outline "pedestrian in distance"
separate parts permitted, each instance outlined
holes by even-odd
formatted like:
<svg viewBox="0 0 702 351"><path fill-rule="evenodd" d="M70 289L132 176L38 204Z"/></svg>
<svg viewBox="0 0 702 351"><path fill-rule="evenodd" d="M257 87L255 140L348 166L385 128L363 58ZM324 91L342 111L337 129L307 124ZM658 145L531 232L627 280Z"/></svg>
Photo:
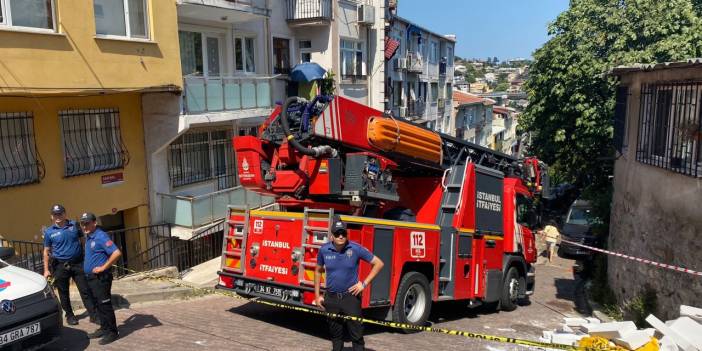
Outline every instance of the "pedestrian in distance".
<svg viewBox="0 0 702 351"><path fill-rule="evenodd" d="M89 291L88 285L83 268L84 253L82 248L84 240L83 234L76 223L66 218L66 210L62 205L58 204L51 207L51 219L53 224L43 231L43 262L45 279L53 276L54 285L57 289L61 305L66 317L67 325L77 325L78 321L72 308L69 295L70 279L74 280L84 305L89 314L91 322L98 323L93 298Z"/></svg>
<svg viewBox="0 0 702 351"><path fill-rule="evenodd" d="M318 254L314 280L315 292L315 304L321 309L331 313L357 317L361 317L361 303L362 293L382 268L384 264L380 259L358 243L349 240L346 226L337 216L332 223L330 241L320 247ZM333 351L341 351L343 348L344 324L349 333L354 351L364 350L363 327L361 322L328 317L328 322ZM368 262L372 265L371 271L365 279L359 279L358 268L361 260ZM323 297L320 293L320 284L322 272L326 272L326 290Z"/></svg>
<svg viewBox="0 0 702 351"><path fill-rule="evenodd" d="M85 251L85 262L84 267L91 293L95 297L97 313L100 321L100 328L87 336L92 339L101 338L99 345L106 345L116 340L119 336L111 296L111 289L113 278L111 267L121 256L121 252L114 243L106 232L97 227L96 218L94 214L87 212L80 217L80 225L86 236Z"/></svg>
<svg viewBox="0 0 702 351"><path fill-rule="evenodd" d="M560 234L556 226L555 222L551 221L546 225L542 231L542 236L544 234L547 245L547 250L548 260L550 264L552 262L555 251L556 246L560 239Z"/></svg>

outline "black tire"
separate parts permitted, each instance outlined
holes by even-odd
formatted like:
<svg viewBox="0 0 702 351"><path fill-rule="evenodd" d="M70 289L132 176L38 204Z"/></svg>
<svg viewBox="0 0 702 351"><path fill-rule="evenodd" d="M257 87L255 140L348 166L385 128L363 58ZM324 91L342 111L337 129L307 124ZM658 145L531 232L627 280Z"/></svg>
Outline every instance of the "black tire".
<svg viewBox="0 0 702 351"><path fill-rule="evenodd" d="M431 297L431 292L427 278L423 274L416 272L408 272L401 279L392 312L392 318L394 322L421 326L425 326L430 313L432 300ZM418 330L408 329L401 329L405 333L409 333L418 332Z"/></svg>
<svg viewBox="0 0 702 351"><path fill-rule="evenodd" d="M503 286L502 293L500 301L500 308L504 311L512 311L516 309L518 304L519 296L519 288L520 281L523 281L523 277L520 277L518 270L514 267L510 267L508 271L503 282Z"/></svg>

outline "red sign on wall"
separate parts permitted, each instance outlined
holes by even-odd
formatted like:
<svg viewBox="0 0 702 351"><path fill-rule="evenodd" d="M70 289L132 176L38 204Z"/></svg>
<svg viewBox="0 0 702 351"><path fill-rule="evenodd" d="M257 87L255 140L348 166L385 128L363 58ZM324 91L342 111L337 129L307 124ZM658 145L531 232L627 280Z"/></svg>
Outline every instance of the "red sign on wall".
<svg viewBox="0 0 702 351"><path fill-rule="evenodd" d="M101 182L103 186L107 186L116 185L120 184L124 182L124 176L122 172L117 173L109 174L101 176Z"/></svg>

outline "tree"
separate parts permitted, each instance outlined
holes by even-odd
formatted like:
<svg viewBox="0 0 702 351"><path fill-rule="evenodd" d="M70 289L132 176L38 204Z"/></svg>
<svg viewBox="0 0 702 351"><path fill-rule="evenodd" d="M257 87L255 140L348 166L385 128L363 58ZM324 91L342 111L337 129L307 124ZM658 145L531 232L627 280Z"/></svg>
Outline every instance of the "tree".
<svg viewBox="0 0 702 351"><path fill-rule="evenodd" d="M529 105L520 119L519 131L531 134L531 151L550 165L560 178L584 187L587 194L607 194L614 153L611 143L613 130L611 121L613 116L615 79L605 74L613 67L624 64L673 61L702 55L702 22L690 0L572 0L569 9L562 13L549 27L550 40L534 53L534 58L525 87L528 94Z"/></svg>
<svg viewBox="0 0 702 351"><path fill-rule="evenodd" d="M494 90L498 92L504 92L508 90L510 86L510 84L506 82L500 82L495 86Z"/></svg>

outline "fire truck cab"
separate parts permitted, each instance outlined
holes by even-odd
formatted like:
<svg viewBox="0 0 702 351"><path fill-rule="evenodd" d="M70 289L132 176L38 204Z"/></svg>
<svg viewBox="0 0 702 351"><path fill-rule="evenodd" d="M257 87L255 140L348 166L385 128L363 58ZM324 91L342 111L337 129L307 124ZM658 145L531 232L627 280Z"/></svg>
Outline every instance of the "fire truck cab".
<svg viewBox="0 0 702 351"><path fill-rule="evenodd" d="M291 100L275 111L262 130L262 135L237 137L233 140L241 183L249 189L277 197L277 211L230 206L217 288L230 290L247 297L257 297L297 306L314 307L314 273L319 247L328 241L331 222L336 215L347 225L350 240L358 242L386 263L385 267L362 294L362 306L389 320L420 325L427 321L433 301L462 300L472 305L490 304L507 311L515 310L519 300L533 293L535 278L536 246L532 230L537 222L533 202L547 181L545 165L534 158L518 159L384 116L380 112L335 95L314 102ZM370 265L362 261L360 276L369 274Z"/></svg>

